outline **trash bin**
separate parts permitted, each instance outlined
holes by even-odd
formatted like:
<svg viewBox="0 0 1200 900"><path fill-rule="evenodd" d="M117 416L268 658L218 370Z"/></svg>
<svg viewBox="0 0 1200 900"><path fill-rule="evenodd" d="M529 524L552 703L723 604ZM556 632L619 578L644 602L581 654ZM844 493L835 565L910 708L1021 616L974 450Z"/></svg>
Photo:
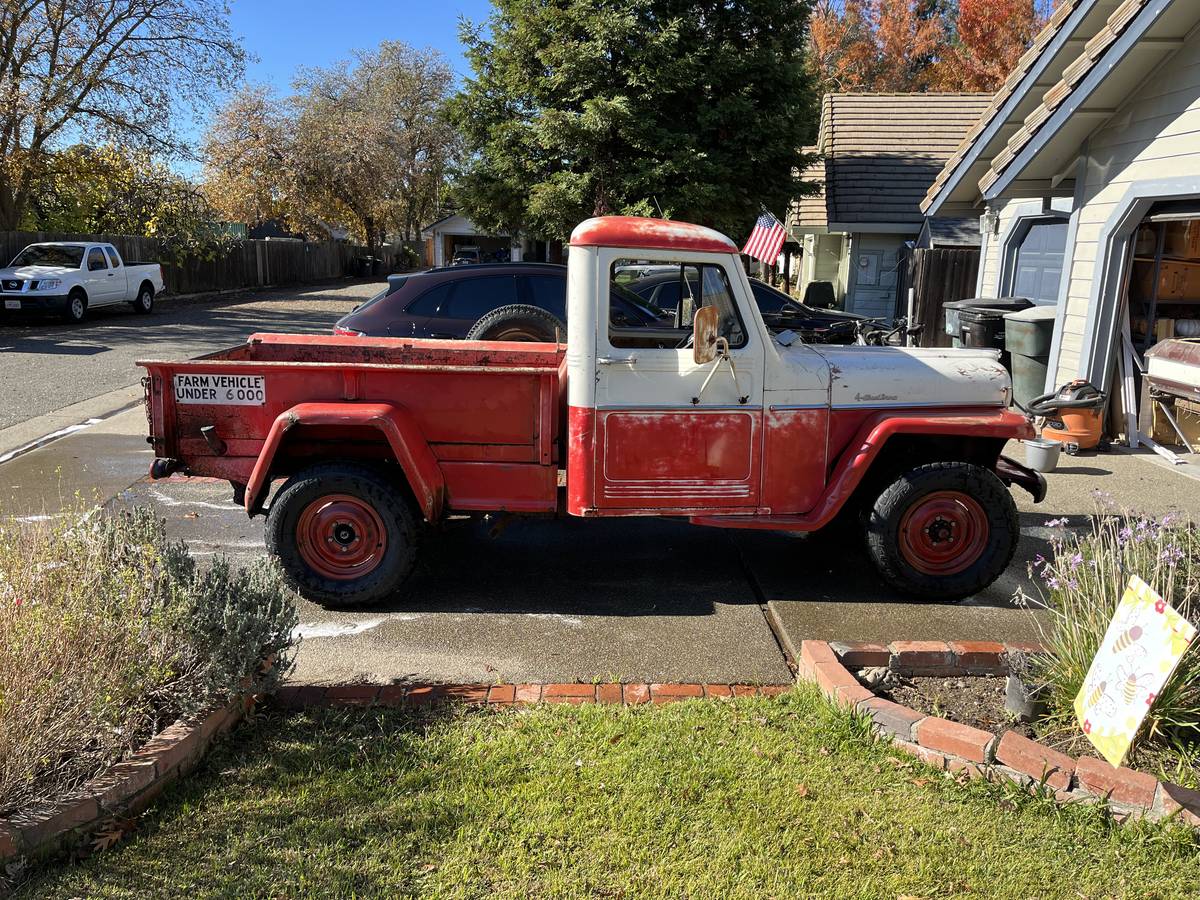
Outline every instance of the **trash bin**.
<svg viewBox="0 0 1200 900"><path fill-rule="evenodd" d="M1033 307L1030 299L1009 297L1005 298L972 298L944 303L946 333L953 337L953 347L988 347L1004 350L1003 315ZM968 323L971 327L969 336L967 332Z"/></svg>
<svg viewBox="0 0 1200 900"><path fill-rule="evenodd" d="M1005 347L1011 357L1011 370L1014 401L1022 408L1045 391L1046 378L1057 307L1052 305L1041 305L1004 315Z"/></svg>

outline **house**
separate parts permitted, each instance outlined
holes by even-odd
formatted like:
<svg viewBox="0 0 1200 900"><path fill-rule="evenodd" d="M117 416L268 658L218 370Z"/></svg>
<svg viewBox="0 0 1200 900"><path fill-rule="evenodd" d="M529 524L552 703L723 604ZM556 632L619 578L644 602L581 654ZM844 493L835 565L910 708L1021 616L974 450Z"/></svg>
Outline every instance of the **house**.
<svg viewBox="0 0 1200 900"><path fill-rule="evenodd" d="M789 212L790 231L804 246L799 281L802 292L811 282L831 282L839 305L852 312L889 317L897 312L898 265L905 243L924 241L923 246L978 246L978 213L967 203L949 207L932 222L926 222L919 205L935 177L991 100L991 94L924 94L836 93L823 97L818 144L808 149L821 157L803 176L820 185L820 192L800 199Z"/></svg>
<svg viewBox="0 0 1200 900"><path fill-rule="evenodd" d="M978 296L1021 295L1056 308L1046 390L1081 377L1108 391L1127 383L1119 374L1131 371L1139 355L1162 336L1200 335L1200 33L1200 3L1195 0L1060 0L1049 22L973 126L929 190L921 209L934 218L970 205L982 219L982 244ZM1139 400L1131 394L1122 401L1127 414Z"/></svg>

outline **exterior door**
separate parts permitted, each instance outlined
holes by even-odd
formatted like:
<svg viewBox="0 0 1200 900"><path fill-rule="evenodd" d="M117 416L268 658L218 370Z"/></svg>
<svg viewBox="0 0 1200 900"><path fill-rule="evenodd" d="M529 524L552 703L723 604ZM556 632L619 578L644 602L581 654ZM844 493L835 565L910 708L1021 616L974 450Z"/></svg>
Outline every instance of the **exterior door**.
<svg viewBox="0 0 1200 900"><path fill-rule="evenodd" d="M1038 302L1053 304L1058 301L1058 290L1062 272L1068 224L1064 221L1036 222L1030 226L1017 251L1014 270L1013 296L1022 297Z"/></svg>
<svg viewBox="0 0 1200 900"><path fill-rule="evenodd" d="M672 316L634 326L619 324L606 315L598 315L596 419L595 508L632 514L642 511L752 511L758 504L761 490L764 350L755 319L746 314L751 298L741 296L743 280L709 255L679 266L682 299ZM721 336L729 345L728 358L697 365L690 343L692 314L700 306L719 307ZM617 259L602 274L618 295L624 288L613 270L638 261Z"/></svg>

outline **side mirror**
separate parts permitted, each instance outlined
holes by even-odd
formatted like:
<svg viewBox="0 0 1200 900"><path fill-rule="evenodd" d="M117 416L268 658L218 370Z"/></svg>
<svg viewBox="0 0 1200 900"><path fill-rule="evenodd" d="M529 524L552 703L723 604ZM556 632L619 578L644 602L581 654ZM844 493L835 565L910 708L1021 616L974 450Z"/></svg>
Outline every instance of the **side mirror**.
<svg viewBox="0 0 1200 900"><path fill-rule="evenodd" d="M720 320L720 314L717 306L705 306L696 310L693 321L693 346L694 362L698 365L710 362L718 356L718 343Z"/></svg>

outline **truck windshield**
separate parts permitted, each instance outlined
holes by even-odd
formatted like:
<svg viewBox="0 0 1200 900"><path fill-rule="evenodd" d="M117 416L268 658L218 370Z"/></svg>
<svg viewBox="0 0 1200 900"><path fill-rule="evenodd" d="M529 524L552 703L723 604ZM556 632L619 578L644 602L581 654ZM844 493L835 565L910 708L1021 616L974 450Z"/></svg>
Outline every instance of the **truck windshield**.
<svg viewBox="0 0 1200 900"><path fill-rule="evenodd" d="M26 247L15 257L11 264L12 267L41 265L77 268L82 264L84 247L56 244L41 244Z"/></svg>

